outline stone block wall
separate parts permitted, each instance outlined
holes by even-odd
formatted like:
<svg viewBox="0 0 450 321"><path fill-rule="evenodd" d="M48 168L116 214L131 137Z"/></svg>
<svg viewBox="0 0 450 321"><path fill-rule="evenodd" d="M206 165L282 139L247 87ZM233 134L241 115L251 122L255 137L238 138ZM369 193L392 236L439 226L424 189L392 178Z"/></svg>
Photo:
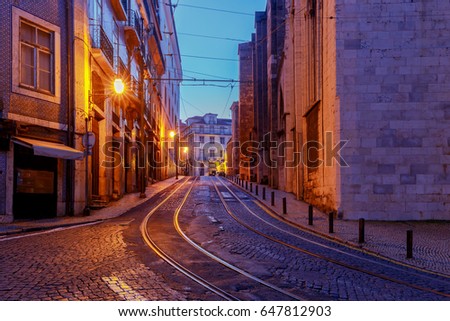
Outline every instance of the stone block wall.
<svg viewBox="0 0 450 321"><path fill-rule="evenodd" d="M341 154L350 166L340 169L341 183L341 209L345 218L353 219L363 218L381 220L450 220L450 175L449 171L450 157L450 65L448 41L450 5L449 1L431 0L427 1L393 0L381 2L374 0L348 1L336 0L336 58L337 96L341 104L336 120L340 124L341 138L350 140Z"/></svg>
<svg viewBox="0 0 450 321"><path fill-rule="evenodd" d="M251 135L254 125L254 100L253 77L253 61L254 41L240 44L238 50L240 63L239 72L240 85L239 90L239 133L240 145L251 140ZM250 176L250 168L247 166L240 166L240 174L248 180Z"/></svg>

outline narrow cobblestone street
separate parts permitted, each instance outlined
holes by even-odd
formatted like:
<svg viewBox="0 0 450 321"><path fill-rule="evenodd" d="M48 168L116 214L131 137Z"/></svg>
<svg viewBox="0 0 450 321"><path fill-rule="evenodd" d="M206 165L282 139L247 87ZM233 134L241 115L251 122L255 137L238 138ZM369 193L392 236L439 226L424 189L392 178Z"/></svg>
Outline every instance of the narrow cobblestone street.
<svg viewBox="0 0 450 321"><path fill-rule="evenodd" d="M0 239L0 300L129 300L133 301L154 300L216 300L221 298L175 269L155 254L143 240L140 227L145 217L150 215L145 228L158 247L179 264L236 297L248 300L287 300L279 292L310 300L447 300L450 296L449 278L412 269L373 257L292 227L268 215L245 193L224 180L213 178L192 179L184 179L121 216L98 223L32 233L16 234ZM244 271L256 279L259 285L241 273L237 276L203 256L205 252L232 265L236 271ZM172 220L179 222L181 232L174 232ZM189 240L201 247L201 251L188 244ZM268 284L274 288L269 291L261 282ZM227 212L222 201L231 205ZM246 207L259 216L251 216ZM178 208L179 218L172 218ZM246 224L251 225L256 231L247 229ZM179 233L185 234L185 240L179 238Z"/></svg>

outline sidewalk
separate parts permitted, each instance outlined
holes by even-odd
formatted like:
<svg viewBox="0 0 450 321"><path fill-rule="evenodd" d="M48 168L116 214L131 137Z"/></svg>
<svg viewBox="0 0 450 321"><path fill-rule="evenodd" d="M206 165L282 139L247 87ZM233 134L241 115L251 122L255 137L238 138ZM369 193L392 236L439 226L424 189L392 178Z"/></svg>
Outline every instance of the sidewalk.
<svg viewBox="0 0 450 321"><path fill-rule="evenodd" d="M255 194L255 184L253 183L252 195L258 199L279 216L303 228L335 240L371 253L423 269L443 274L450 276L450 222L412 221L399 222L377 221L365 221L365 243L359 245L359 222L339 219L334 218L334 233L329 233L329 222L328 215L314 208L313 215L313 226L308 225L308 204L297 200L293 194L269 188L265 186L259 185L259 196ZM406 259L406 230L413 230L413 259ZM283 214L282 200L286 196L287 214ZM271 206L271 191L275 192L275 206ZM262 187L266 187L266 201L262 200ZM246 192L250 193L250 183Z"/></svg>
<svg viewBox="0 0 450 321"><path fill-rule="evenodd" d="M146 189L146 198L140 198L138 193L126 194L124 197L117 201L109 203L109 206L98 210L91 210L91 214L87 216L57 217L57 218L16 222L8 224L0 224L0 238L10 234L14 234L18 233L49 229L60 227L65 227L96 222L117 217L145 202L158 193L174 184L177 180L174 178L170 178L164 181L157 182L153 185L149 185ZM179 180L183 179L183 176L179 176Z"/></svg>

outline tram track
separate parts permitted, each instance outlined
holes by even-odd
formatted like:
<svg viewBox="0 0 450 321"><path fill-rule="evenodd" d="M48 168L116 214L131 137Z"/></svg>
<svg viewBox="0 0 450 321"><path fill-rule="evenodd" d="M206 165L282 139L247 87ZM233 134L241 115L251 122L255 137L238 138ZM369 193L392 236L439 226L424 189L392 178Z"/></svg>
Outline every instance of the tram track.
<svg viewBox="0 0 450 321"><path fill-rule="evenodd" d="M215 264L220 266L228 271L231 271L248 281L257 285L252 285L252 288L263 287L267 290L277 293L278 297L284 300L306 300L306 298L291 293L277 286L265 281L250 273L245 271L234 265L229 263L208 251L187 236L182 230L179 223L179 215L190 195L198 179L196 178L184 182L168 195L154 208L146 215L140 226L141 234L146 244L150 248L164 261L173 267L187 277L218 296L224 300L235 301L241 300L239 293L233 294L233 291L225 290L214 284L215 280L208 280L182 262L158 244L158 241L154 239L149 231L148 225L150 220L163 205L173 198L175 194L185 186L189 181L191 184L180 203L173 212L173 227L179 237L184 244L189 246ZM176 247L184 245L180 243Z"/></svg>
<svg viewBox="0 0 450 321"><path fill-rule="evenodd" d="M215 181L219 181L221 185L225 188L225 192L232 196L249 214L270 228L299 241L328 252L346 256L349 258L365 262L367 266L371 265L376 265L378 269L394 270L398 273L409 273L411 278L420 278L433 281L442 284L442 288L450 289L450 281L438 278L431 275L427 275L403 266L397 266L390 262L384 262L375 258L371 258L366 254L360 253L360 255L342 250L307 238L299 235L274 224L263 218L253 210L230 188L220 179L216 178L213 182L214 187L227 213L238 223L247 229L271 241L296 251L307 255L345 268L390 282L409 287L413 289L430 293L446 298L450 298L450 292L437 290L431 288L382 274L369 269L360 267L332 257L332 255L324 255L307 249L296 244L284 241L279 237L275 237L256 228L249 223L245 222L242 218L234 213L235 206L231 209ZM274 217L272 217L285 225L287 223ZM340 247L344 246L340 243Z"/></svg>

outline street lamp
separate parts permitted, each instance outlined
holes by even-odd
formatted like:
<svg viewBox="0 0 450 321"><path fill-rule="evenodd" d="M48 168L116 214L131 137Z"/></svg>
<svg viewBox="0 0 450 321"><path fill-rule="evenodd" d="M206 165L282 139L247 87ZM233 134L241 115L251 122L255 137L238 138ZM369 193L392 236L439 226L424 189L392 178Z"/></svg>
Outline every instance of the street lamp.
<svg viewBox="0 0 450 321"><path fill-rule="evenodd" d="M116 94L122 94L124 92L125 88L125 86L123 80L119 78L116 78L114 81L114 90Z"/></svg>
<svg viewBox="0 0 450 321"><path fill-rule="evenodd" d="M88 111L84 111L85 115L85 134L83 138L83 145L85 148L85 207L82 213L86 216L90 216L90 209L89 205L90 201L89 188L90 190L89 169L89 158L88 158L95 143L95 136L93 132L89 130L89 122L92 116L90 114L91 110L92 98L95 94L89 93L89 104ZM114 93L120 95L125 91L125 85L122 79L116 78L113 83ZM110 97L111 94L103 96L106 97Z"/></svg>
<svg viewBox="0 0 450 321"><path fill-rule="evenodd" d="M172 130L172 131L169 132L169 136L174 139L174 151L176 175L176 179L178 179L178 138L179 138L176 132Z"/></svg>
<svg viewBox="0 0 450 321"><path fill-rule="evenodd" d="M187 176L189 175L188 166L188 153L189 149L188 147L184 147L185 161L185 175Z"/></svg>

